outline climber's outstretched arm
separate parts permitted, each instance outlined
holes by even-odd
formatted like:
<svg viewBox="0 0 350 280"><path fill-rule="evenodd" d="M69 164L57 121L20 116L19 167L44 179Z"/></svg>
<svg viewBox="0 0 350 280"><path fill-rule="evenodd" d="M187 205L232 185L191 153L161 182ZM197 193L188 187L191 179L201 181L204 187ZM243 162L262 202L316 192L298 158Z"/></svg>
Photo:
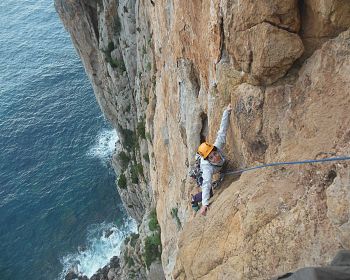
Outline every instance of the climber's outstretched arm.
<svg viewBox="0 0 350 280"><path fill-rule="evenodd" d="M230 114L232 110L232 106L233 105L229 104L223 113L219 130L215 141L214 146L220 149L222 149L224 146L226 142L226 136L229 123Z"/></svg>

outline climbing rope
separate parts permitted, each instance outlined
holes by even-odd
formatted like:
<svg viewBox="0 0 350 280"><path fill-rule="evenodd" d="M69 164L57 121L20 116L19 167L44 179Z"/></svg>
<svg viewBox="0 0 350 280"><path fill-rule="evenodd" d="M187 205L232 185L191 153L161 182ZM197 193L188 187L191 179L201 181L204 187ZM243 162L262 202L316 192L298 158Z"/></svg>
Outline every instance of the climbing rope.
<svg viewBox="0 0 350 280"><path fill-rule="evenodd" d="M343 156L341 157L337 157L320 159L310 160L296 161L282 162L278 162L261 165L247 168L238 170L232 171L223 172L223 175L227 175L240 174L244 172L273 166L288 165L306 164L315 163L326 162L335 161L339 161L350 160L350 156Z"/></svg>

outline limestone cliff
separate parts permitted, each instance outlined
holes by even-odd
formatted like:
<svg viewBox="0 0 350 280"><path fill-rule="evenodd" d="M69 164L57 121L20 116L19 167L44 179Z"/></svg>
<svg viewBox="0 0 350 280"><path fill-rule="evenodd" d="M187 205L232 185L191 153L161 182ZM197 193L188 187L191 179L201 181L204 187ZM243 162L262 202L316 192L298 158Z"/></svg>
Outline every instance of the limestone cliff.
<svg viewBox="0 0 350 280"><path fill-rule="evenodd" d="M265 279L307 265L321 265L329 262L339 248L350 248L350 168L346 162L280 167L245 173L238 177L227 176L220 189L215 192L208 215L204 217L193 213L189 203L190 194L197 191L187 174L193 161L196 148L203 139L214 140L223 109L230 101L234 108L231 118L225 151L230 161L230 167L246 167L264 163L318 158L350 154L350 2L345 0L280 0L258 1L216 0L206 1L162 0L55 0L56 8L83 62L102 110L116 128L120 140L113 162L118 175L117 186L129 214L142 224L143 238L139 239L141 253L147 231L148 212L155 206L161 231L162 254L161 259L166 279ZM136 279L161 277L162 273L149 274L152 269L145 267L136 275ZM127 272L120 277L127 279Z"/></svg>

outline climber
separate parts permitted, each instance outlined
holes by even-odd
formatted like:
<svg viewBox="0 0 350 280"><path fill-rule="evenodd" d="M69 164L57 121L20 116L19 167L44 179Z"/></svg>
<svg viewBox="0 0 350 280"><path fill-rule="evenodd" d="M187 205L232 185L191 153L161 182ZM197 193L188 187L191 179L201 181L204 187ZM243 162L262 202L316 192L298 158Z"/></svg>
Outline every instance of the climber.
<svg viewBox="0 0 350 280"><path fill-rule="evenodd" d="M202 173L203 181L201 186L202 190L202 205L200 209L200 213L206 216L206 212L209 206L209 200L211 196L212 180L213 174L219 172L223 166L225 162L225 158L222 151L226 141L226 135L229 123L229 117L232 110L232 106L233 105L229 104L223 113L220 128L218 132L217 137L213 145L207 142L203 142L198 148L197 152L200 156L200 166Z"/></svg>

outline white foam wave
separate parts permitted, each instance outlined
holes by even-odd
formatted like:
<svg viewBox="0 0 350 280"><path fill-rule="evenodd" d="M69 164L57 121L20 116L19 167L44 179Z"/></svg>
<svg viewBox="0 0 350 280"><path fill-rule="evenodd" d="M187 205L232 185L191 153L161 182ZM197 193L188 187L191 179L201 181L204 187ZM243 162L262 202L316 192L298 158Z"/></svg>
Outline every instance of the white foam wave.
<svg viewBox="0 0 350 280"><path fill-rule="evenodd" d="M92 146L88 152L88 155L92 157L96 157L100 159L105 162L107 160L111 157L115 149L115 143L117 142L118 138L116 131L113 128L112 130L104 129L98 133L97 139L95 144Z"/></svg>
<svg viewBox="0 0 350 280"><path fill-rule="evenodd" d="M125 237L132 232L137 232L137 225L135 221L130 218L127 218L121 227L117 227L114 223L104 223L94 226L89 230L87 238L86 246L78 248L76 253L72 253L65 256L60 260L63 266L63 270L59 277L60 280L64 279L66 274L73 269L75 273L82 276L85 275L90 278L99 269L107 265L110 260L113 256L119 256L120 252L120 247Z"/></svg>

